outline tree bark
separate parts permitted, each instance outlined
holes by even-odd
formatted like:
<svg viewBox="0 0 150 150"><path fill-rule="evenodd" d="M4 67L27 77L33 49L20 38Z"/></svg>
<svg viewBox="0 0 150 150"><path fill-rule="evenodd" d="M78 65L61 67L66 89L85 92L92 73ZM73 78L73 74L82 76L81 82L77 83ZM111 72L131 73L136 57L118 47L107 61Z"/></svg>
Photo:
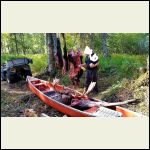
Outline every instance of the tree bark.
<svg viewBox="0 0 150 150"><path fill-rule="evenodd" d="M94 41L93 43L94 39L94 34L92 32L90 35L90 48L93 49L94 49Z"/></svg>
<svg viewBox="0 0 150 150"><path fill-rule="evenodd" d="M65 64L66 70L67 72L69 68L68 67L68 61L67 50L66 43L65 34L63 32L62 35L64 43L63 53L64 51L63 59L65 60Z"/></svg>
<svg viewBox="0 0 150 150"><path fill-rule="evenodd" d="M53 38L52 33L46 33L46 41L47 45L48 59L48 72L51 73L54 68L54 61L53 48Z"/></svg>
<svg viewBox="0 0 150 150"><path fill-rule="evenodd" d="M54 33L52 34L53 38L53 47L54 45L53 50L55 61L56 62L55 65L57 68L62 69L63 63L62 57L62 53L61 49L60 40L56 33Z"/></svg>
<svg viewBox="0 0 150 150"><path fill-rule="evenodd" d="M149 70L149 56L148 54L147 61L147 70Z"/></svg>
<svg viewBox="0 0 150 150"><path fill-rule="evenodd" d="M14 38L16 50L17 54L19 54L18 49L18 45L17 40L16 33L12 34L14 35Z"/></svg>
<svg viewBox="0 0 150 150"><path fill-rule="evenodd" d="M21 40L22 44L21 42L23 48L22 51L25 56L26 52L26 48L24 40L24 35L25 34L21 33L20 32Z"/></svg>
<svg viewBox="0 0 150 150"><path fill-rule="evenodd" d="M54 55L57 54L57 37L56 33L52 33L53 43L53 49Z"/></svg>
<svg viewBox="0 0 150 150"><path fill-rule="evenodd" d="M62 52L60 40L60 39L59 35L57 38L57 53L59 64L59 68L62 69L63 65Z"/></svg>
<svg viewBox="0 0 150 150"><path fill-rule="evenodd" d="M80 33L80 47L81 49L84 48L84 33Z"/></svg>
<svg viewBox="0 0 150 150"><path fill-rule="evenodd" d="M56 63L54 63L56 68L57 67L59 66L59 59L57 55L57 37L56 33L52 33L53 45L53 52L55 60L54 62Z"/></svg>
<svg viewBox="0 0 150 150"><path fill-rule="evenodd" d="M106 56L107 58L108 54L106 43L107 38L108 34L106 33L100 33L100 35L102 40L102 44L103 54L105 58Z"/></svg>

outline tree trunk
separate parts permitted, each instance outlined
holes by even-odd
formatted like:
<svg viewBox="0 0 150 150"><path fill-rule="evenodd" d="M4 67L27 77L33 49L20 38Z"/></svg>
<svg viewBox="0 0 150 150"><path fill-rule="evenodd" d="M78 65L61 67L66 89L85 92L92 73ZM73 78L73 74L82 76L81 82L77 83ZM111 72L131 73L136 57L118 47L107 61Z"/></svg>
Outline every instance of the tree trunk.
<svg viewBox="0 0 150 150"><path fill-rule="evenodd" d="M59 68L62 69L63 65L62 52L61 48L60 37L58 37L57 40L57 53L59 64Z"/></svg>
<svg viewBox="0 0 150 150"><path fill-rule="evenodd" d="M47 46L48 58L48 72L51 73L54 68L54 59L53 55L54 57L53 52L53 37L52 33L46 33L46 42Z"/></svg>
<svg viewBox="0 0 150 150"><path fill-rule="evenodd" d="M53 45L53 52L55 60L54 63L56 68L57 67L59 66L59 60L57 54L57 37L56 33L52 33Z"/></svg>
<svg viewBox="0 0 150 150"><path fill-rule="evenodd" d="M23 48L22 51L25 56L26 53L26 48L24 40L24 34L22 33L20 33L21 39L21 43Z"/></svg>
<svg viewBox="0 0 150 150"><path fill-rule="evenodd" d="M147 70L149 70L149 56L148 54L147 61Z"/></svg>
<svg viewBox="0 0 150 150"><path fill-rule="evenodd" d="M14 38L16 50L17 54L19 54L18 49L18 45L17 40L16 33L12 34L14 35Z"/></svg>
<svg viewBox="0 0 150 150"><path fill-rule="evenodd" d="M68 63L67 50L66 43L65 34L63 32L62 35L64 43L63 53L64 52L63 58L65 62L65 66L67 72L68 70Z"/></svg>
<svg viewBox="0 0 150 150"><path fill-rule="evenodd" d="M104 57L107 57L108 55L107 46L106 45L107 33L100 33L100 34L102 41L102 46Z"/></svg>
<svg viewBox="0 0 150 150"><path fill-rule="evenodd" d="M90 35L90 48L93 49L94 49L94 34L92 32Z"/></svg>
<svg viewBox="0 0 150 150"><path fill-rule="evenodd" d="M52 33L53 43L53 50L55 56L57 53L57 37L56 33Z"/></svg>
<svg viewBox="0 0 150 150"><path fill-rule="evenodd" d="M73 46L73 48L76 44L78 33L73 33L74 37Z"/></svg>
<svg viewBox="0 0 150 150"><path fill-rule="evenodd" d="M83 49L84 47L84 33L80 33L80 48Z"/></svg>
<svg viewBox="0 0 150 150"><path fill-rule="evenodd" d="M53 35L53 42L54 48L53 49L55 61L56 63L55 64L57 68L62 69L63 63L62 57L62 53L61 49L60 40L56 33L51 34Z"/></svg>

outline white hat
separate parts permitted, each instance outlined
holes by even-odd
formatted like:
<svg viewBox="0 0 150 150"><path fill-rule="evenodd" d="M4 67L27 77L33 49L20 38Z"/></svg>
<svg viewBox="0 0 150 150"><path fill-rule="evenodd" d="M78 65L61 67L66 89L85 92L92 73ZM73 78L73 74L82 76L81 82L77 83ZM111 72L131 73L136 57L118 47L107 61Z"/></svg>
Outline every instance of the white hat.
<svg viewBox="0 0 150 150"><path fill-rule="evenodd" d="M92 54L92 51L94 50L90 49L87 45L84 51L84 54L88 54L88 55Z"/></svg>
<svg viewBox="0 0 150 150"><path fill-rule="evenodd" d="M90 60L94 62L98 60L98 57L95 53L92 57L90 54Z"/></svg>

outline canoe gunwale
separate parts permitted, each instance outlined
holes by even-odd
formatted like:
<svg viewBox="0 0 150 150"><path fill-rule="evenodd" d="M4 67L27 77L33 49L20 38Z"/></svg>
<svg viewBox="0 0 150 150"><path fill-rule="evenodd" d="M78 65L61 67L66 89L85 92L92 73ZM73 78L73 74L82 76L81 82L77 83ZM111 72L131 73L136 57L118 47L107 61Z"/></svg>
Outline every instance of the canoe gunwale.
<svg viewBox="0 0 150 150"><path fill-rule="evenodd" d="M52 84L47 81L33 77L29 76L27 76L26 80L28 83L28 85L31 91L35 94L44 102L48 105L61 112L62 113L63 113L70 116L78 117L79 114L81 118L82 117L97 117L94 115L94 111L93 113L87 112L86 111L90 109L90 108L86 110L80 110L67 105L55 100L56 99L51 98L45 94L44 95L44 91L40 91L32 82L33 81L40 80L40 82L42 82L46 84ZM120 112L124 113L122 114L124 115L120 117L147 117L142 114L137 112L135 112L130 110L119 106L115 106L115 111ZM67 111L71 111L70 114L72 113L76 113L78 114L77 116L73 115L71 115L67 114ZM57 107L62 108L63 110L63 111L57 109ZM95 100L100 102L102 100L95 99ZM58 85L61 86L63 88L64 88L66 87L62 85ZM46 97L45 98L43 101L42 96ZM81 94L78 90L77 93ZM33 78L34 78L34 80L30 80ZM67 89L71 89L69 88L67 87ZM65 112L64 110L65 108L66 110ZM75 92L77 91L75 90L74 90ZM106 103L108 102L103 102Z"/></svg>
<svg viewBox="0 0 150 150"><path fill-rule="evenodd" d="M93 113L90 113L76 109L70 106L68 106L64 104L49 97L37 88L32 84L30 79L27 79L28 83L29 84L33 87L31 88L35 88L33 89L37 91L44 96L51 101L52 101L58 105L60 105L64 107L64 108L71 109L71 110L82 114L85 115L92 117L93 117L95 116L91 114ZM40 81L42 81L46 83L46 81L42 80Z"/></svg>

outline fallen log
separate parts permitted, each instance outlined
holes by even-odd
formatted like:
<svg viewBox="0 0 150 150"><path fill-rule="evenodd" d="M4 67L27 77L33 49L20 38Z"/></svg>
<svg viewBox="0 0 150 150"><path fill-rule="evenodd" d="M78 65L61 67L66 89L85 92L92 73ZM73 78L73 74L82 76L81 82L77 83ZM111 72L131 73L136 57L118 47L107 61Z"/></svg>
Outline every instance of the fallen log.
<svg viewBox="0 0 150 150"><path fill-rule="evenodd" d="M129 99L131 100L127 100L122 102L108 103L103 103L99 105L101 105L106 107L109 106L115 106L127 104L131 102L137 101L139 99Z"/></svg>

